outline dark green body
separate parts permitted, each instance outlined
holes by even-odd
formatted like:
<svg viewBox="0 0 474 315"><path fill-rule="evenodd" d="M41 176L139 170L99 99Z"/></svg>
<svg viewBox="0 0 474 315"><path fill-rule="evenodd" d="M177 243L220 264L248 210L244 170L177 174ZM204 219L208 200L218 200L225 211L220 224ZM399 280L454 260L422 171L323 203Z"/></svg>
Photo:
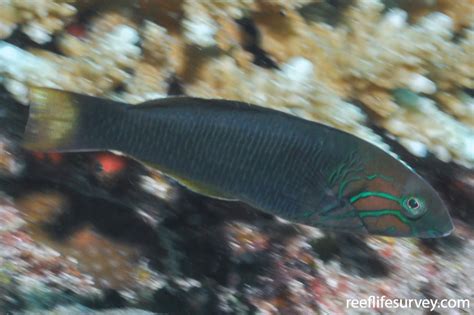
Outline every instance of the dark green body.
<svg viewBox="0 0 474 315"><path fill-rule="evenodd" d="M175 98L153 104L127 107L113 121L114 127L110 134L96 134L96 140L103 138L100 147L121 151L153 165L175 178L188 180L219 197L241 200L263 210L293 221L307 223L309 217L321 226L364 230L363 224L352 210L353 216L331 220L332 216L348 211L350 207L345 196L337 197L337 186L330 182L330 176L341 164L354 156L357 151L359 155L366 153L360 147L368 147L366 143L353 136L330 127L305 120L277 111L238 102L220 100L213 103L191 98ZM327 217L324 223L319 217L320 211L333 205L333 211L321 215ZM103 129L92 126L90 130L110 130L109 121L104 121ZM359 160L368 160L363 156Z"/></svg>
<svg viewBox="0 0 474 315"><path fill-rule="evenodd" d="M61 151L98 150L116 150L154 166L194 190L215 197L240 200L260 209L292 221L339 230L403 236L418 235L427 237L444 235L452 229L450 218L442 202L431 187L402 163L379 148L354 136L336 129L277 111L240 102L191 98L168 98L133 106L75 94L65 96L48 90L39 90L39 102L44 103L43 94L53 101L59 99L69 102L66 112L72 116L78 107L79 116L74 123L74 132L57 143L57 139L46 145L36 145L35 137L41 141L45 136L37 130L39 118L32 118L26 133L30 148ZM423 206L436 208L420 219L405 215L406 202L412 196L423 197ZM39 108L32 115L44 115L45 109Z"/></svg>

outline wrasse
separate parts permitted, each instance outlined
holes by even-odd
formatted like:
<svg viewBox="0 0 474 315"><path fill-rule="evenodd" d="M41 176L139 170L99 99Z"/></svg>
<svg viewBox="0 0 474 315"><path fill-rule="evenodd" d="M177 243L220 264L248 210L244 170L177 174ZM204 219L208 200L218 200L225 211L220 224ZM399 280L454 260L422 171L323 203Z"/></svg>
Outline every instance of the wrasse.
<svg viewBox="0 0 474 315"><path fill-rule="evenodd" d="M376 146L345 132L274 110L236 101L177 97L160 99L133 106L109 100L46 88L33 88L30 95L32 103L24 139L25 148L36 151L55 152L96 151L112 150L121 152L163 172L194 191L211 197L241 201L261 210L281 217L290 221L332 230L393 236L436 237L448 235L453 229L449 213L444 203L432 187L405 164Z"/></svg>

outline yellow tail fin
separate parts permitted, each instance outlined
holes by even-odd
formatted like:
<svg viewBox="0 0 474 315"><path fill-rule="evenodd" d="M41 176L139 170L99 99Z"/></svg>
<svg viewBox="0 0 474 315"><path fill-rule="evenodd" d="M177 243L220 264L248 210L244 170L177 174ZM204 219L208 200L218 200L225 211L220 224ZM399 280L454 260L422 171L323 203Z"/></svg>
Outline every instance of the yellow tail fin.
<svg viewBox="0 0 474 315"><path fill-rule="evenodd" d="M77 104L74 100L74 94L68 92L46 88L34 87L30 89L30 104L29 116L23 142L23 146L27 149L41 151L54 151L62 147L73 135L78 123L79 111Z"/></svg>

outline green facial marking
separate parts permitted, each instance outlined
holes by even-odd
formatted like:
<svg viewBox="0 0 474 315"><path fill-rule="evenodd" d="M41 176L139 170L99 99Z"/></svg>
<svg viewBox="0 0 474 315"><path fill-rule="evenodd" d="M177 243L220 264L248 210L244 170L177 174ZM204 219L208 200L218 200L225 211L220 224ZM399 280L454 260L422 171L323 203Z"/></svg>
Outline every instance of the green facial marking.
<svg viewBox="0 0 474 315"><path fill-rule="evenodd" d="M347 178L350 173L355 173L357 174L363 171L365 169L362 167L359 168L350 170L346 170L344 174L342 174L340 182L341 182L341 186L345 181L350 181L353 179L349 178L349 179Z"/></svg>
<svg viewBox="0 0 474 315"><path fill-rule="evenodd" d="M372 174L364 177L362 176L357 176L349 179L345 179L339 186L338 193L338 199L342 199L344 194L347 187L351 182L360 181L366 179L370 181L379 178L383 179L387 181L393 181L393 178L379 174ZM325 207L324 209L319 211L318 209L304 212L302 217L306 218L309 217L315 213L318 212L322 214L327 213L339 207L340 203L335 205L330 205ZM344 218L346 217L337 216L333 218ZM355 170L358 172L362 171L362 168ZM335 171L339 172L340 168ZM350 170L346 175L351 172ZM332 219L331 217L327 219Z"/></svg>
<svg viewBox="0 0 474 315"><path fill-rule="evenodd" d="M359 210L359 215L361 218L370 217L378 217L386 215L391 215L396 216L399 220L408 225L412 224L411 223L408 219L401 214L399 210L393 209L382 209L380 210Z"/></svg>
<svg viewBox="0 0 474 315"><path fill-rule="evenodd" d="M400 198L397 197L387 193L374 191L367 191L357 194L357 195L350 198L350 202L351 204L361 199L371 197L379 197L395 201L399 203L401 203L401 202Z"/></svg>
<svg viewBox="0 0 474 315"><path fill-rule="evenodd" d="M393 177L386 176L381 174L371 174L373 175L368 175L367 178L368 180L372 180L378 178L380 178L386 181L393 182Z"/></svg>
<svg viewBox="0 0 474 315"><path fill-rule="evenodd" d="M365 218L366 217L379 217L387 215L391 215L397 217L398 219L409 227L413 234L416 234L416 229L412 222L404 216L403 215L400 211L393 209L383 209L379 210L359 210L359 215L361 219Z"/></svg>
<svg viewBox="0 0 474 315"><path fill-rule="evenodd" d="M356 151L352 151L345 161L338 166L328 177L328 182L330 186L334 186L338 182L345 180L347 176L351 173L356 173L363 172L364 168L360 159Z"/></svg>
<svg viewBox="0 0 474 315"><path fill-rule="evenodd" d="M345 190L348 184L352 182L363 180L363 178L361 177L355 177L348 180L343 181L340 185L339 188L338 193L338 197L341 198L342 198Z"/></svg>
<svg viewBox="0 0 474 315"><path fill-rule="evenodd" d="M379 197L394 201L400 204L406 214L408 218L415 219L420 217L428 210L423 199L417 197L411 196L401 198L382 192L370 191L366 191L358 194L350 198L350 202L351 204L361 199L371 197Z"/></svg>
<svg viewBox="0 0 474 315"><path fill-rule="evenodd" d="M412 196L398 196L382 191L362 191L348 198L351 205L362 199L366 198L375 197L393 201L400 205L401 209L360 210L350 211L351 212L341 214L331 213L341 207L341 203L327 205L321 210L309 211L303 214L304 217L309 217L318 212L321 216L319 219L320 223L343 221L358 216L364 225L363 219L370 217L380 218L384 216L393 216L408 227L412 234L416 234L416 230L413 220L422 216L426 211L425 203L422 199ZM328 178L328 183L335 193L337 189L337 196L339 200L343 200L347 190L351 183L355 182L370 181L380 179L389 182L393 182L394 178L377 173L368 175L364 173L364 168L356 152L352 152L343 163L339 164L330 174ZM392 225L382 231L389 235L395 235L400 228Z"/></svg>
<svg viewBox="0 0 474 315"><path fill-rule="evenodd" d="M329 181L329 185L334 185L337 180L341 171L345 168L345 164L343 163L341 164L340 164L338 168L330 174L328 181Z"/></svg>

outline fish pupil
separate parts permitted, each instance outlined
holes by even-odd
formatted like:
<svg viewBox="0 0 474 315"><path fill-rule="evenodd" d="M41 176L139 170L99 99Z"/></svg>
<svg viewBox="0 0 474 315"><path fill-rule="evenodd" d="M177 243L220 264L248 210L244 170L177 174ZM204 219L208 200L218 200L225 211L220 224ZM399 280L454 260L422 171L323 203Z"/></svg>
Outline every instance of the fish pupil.
<svg viewBox="0 0 474 315"><path fill-rule="evenodd" d="M408 205L411 209L415 209L419 208L420 205L419 204L417 200L413 198L410 198L408 201Z"/></svg>

